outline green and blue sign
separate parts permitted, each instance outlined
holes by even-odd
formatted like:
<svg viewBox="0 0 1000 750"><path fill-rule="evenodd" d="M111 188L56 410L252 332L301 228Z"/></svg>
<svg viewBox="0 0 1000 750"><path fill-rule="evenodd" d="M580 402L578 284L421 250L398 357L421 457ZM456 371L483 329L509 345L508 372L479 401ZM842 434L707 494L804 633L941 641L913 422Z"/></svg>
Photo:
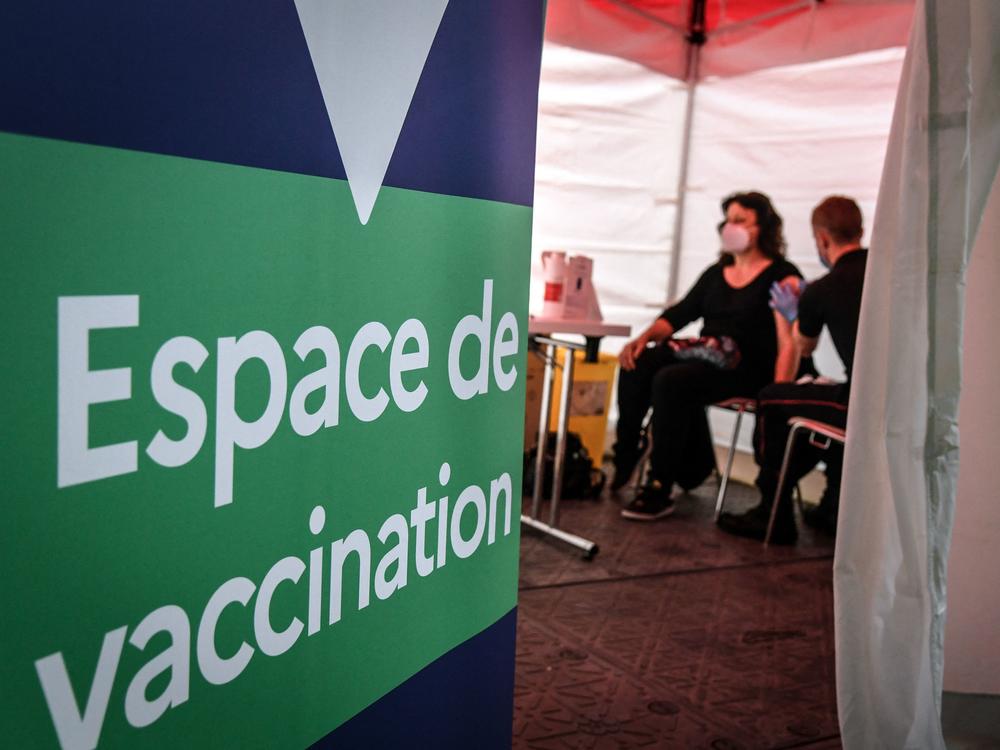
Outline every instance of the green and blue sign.
<svg viewBox="0 0 1000 750"><path fill-rule="evenodd" d="M3 254L3 520L1 554L4 743L14 747L510 747L527 297L537 84L543 19L540 1L255 0L238 3L178 1L171 3L7 3L0 11L0 223Z"/></svg>

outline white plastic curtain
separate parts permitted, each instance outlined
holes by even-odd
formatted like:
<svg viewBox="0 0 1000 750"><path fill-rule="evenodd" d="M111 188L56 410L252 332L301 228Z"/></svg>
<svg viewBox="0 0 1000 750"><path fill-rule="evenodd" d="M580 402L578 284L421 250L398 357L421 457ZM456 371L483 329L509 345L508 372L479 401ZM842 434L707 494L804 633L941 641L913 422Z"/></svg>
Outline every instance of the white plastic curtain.
<svg viewBox="0 0 1000 750"><path fill-rule="evenodd" d="M918 4L900 88L876 212L854 372L835 567L835 597L838 697L843 742L846 748L945 748L940 726L946 569L954 506L958 459L957 409L959 392L965 268L982 212L1000 162L1000 56L993 45L1000 31L1000 3L984 0L924 0Z"/></svg>

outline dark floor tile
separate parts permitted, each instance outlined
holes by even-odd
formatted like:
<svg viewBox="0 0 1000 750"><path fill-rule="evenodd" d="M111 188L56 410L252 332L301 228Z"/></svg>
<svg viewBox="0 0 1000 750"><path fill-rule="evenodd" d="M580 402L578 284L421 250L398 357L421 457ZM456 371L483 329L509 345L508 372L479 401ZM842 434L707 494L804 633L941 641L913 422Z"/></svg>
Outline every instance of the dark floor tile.
<svg viewBox="0 0 1000 750"><path fill-rule="evenodd" d="M520 748L768 748L812 748L819 750L839 747L834 681L831 540L804 532L798 546L765 550L759 543L723 535L712 523L715 487L710 484L680 502L677 514L659 523L638 524L621 521L615 501L565 503L560 526L600 543L598 560L586 563L571 549L524 532L522 542L514 746ZM729 506L739 508L755 501L754 490L737 485L731 489Z"/></svg>
<svg viewBox="0 0 1000 750"><path fill-rule="evenodd" d="M626 749L631 748L750 748L754 745L751 735L741 736L738 728L688 704L681 695L669 688L648 685L593 653L522 617L520 621L515 706L514 747L535 750L562 748Z"/></svg>
<svg viewBox="0 0 1000 750"><path fill-rule="evenodd" d="M621 503L606 494L600 501L564 500L561 504L559 527L598 543L600 550L594 561L586 562L571 548L522 526L521 588L525 588L620 577L727 567L784 560L833 557L833 540L803 527L798 545L765 549L760 542L734 537L719 530L713 523L716 486L710 481L696 491L679 497L676 512L669 517L650 523L627 521L620 517ZM732 483L727 498L727 509L741 510L756 502L757 492L754 488ZM548 503L542 506L541 520L548 520ZM530 501L525 501L524 512L530 512Z"/></svg>
<svg viewBox="0 0 1000 750"><path fill-rule="evenodd" d="M953 750L983 750L1000 747L1000 696L992 695L963 694L945 691L942 698L942 727L947 746Z"/></svg>

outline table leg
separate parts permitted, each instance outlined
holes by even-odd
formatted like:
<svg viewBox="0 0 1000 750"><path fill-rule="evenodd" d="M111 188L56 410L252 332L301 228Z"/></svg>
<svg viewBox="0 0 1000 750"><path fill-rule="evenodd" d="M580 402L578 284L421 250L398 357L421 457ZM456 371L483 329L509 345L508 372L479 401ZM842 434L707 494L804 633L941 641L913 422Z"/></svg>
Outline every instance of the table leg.
<svg viewBox="0 0 1000 750"><path fill-rule="evenodd" d="M537 519L539 515L543 489L545 462L551 406L551 396L554 372L555 347L550 344L545 347L545 363L542 388L535 471L533 488L531 518Z"/></svg>
<svg viewBox="0 0 1000 750"><path fill-rule="evenodd" d="M592 560L599 550L597 543L556 528L564 465L565 447L571 401L574 360L574 351L572 347L565 347L566 361L564 368L554 461L552 501L550 523L546 524L538 519L543 489L545 462L549 426L556 345L547 342L545 371L543 378L539 428L531 516L521 514L521 523L525 525L582 551L585 560Z"/></svg>
<svg viewBox="0 0 1000 750"><path fill-rule="evenodd" d="M572 397L572 387L575 355L574 351L567 349L564 357L557 434L554 461L552 494L551 501L549 526L558 527L558 513L565 462L566 439L568 428L568 423Z"/></svg>
<svg viewBox="0 0 1000 750"><path fill-rule="evenodd" d="M596 543L554 527L532 518L522 515L521 520L523 524L576 548L582 552L585 560L591 560L599 553L599 548Z"/></svg>

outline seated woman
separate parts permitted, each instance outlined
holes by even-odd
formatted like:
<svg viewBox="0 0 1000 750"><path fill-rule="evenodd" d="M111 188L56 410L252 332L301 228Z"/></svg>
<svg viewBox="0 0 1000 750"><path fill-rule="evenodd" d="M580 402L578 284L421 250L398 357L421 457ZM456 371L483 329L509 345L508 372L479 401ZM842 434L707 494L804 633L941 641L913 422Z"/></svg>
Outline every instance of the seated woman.
<svg viewBox="0 0 1000 750"><path fill-rule="evenodd" d="M670 496L674 483L687 490L700 485L716 465L704 406L735 396L754 396L765 384L792 380L798 367L798 353L787 320L769 307L771 284L802 276L795 266L783 258L785 244L782 221L767 196L755 191L730 195L720 204L726 220L721 226L722 252L720 260L705 270L685 297L664 311L639 337L627 343L619 356L618 417L613 491L626 485L640 457L639 441L642 421L651 405L653 444L649 481L622 511L622 517L635 520L653 520L670 514L675 506ZM700 318L703 322L700 340L672 339L674 332Z"/></svg>

